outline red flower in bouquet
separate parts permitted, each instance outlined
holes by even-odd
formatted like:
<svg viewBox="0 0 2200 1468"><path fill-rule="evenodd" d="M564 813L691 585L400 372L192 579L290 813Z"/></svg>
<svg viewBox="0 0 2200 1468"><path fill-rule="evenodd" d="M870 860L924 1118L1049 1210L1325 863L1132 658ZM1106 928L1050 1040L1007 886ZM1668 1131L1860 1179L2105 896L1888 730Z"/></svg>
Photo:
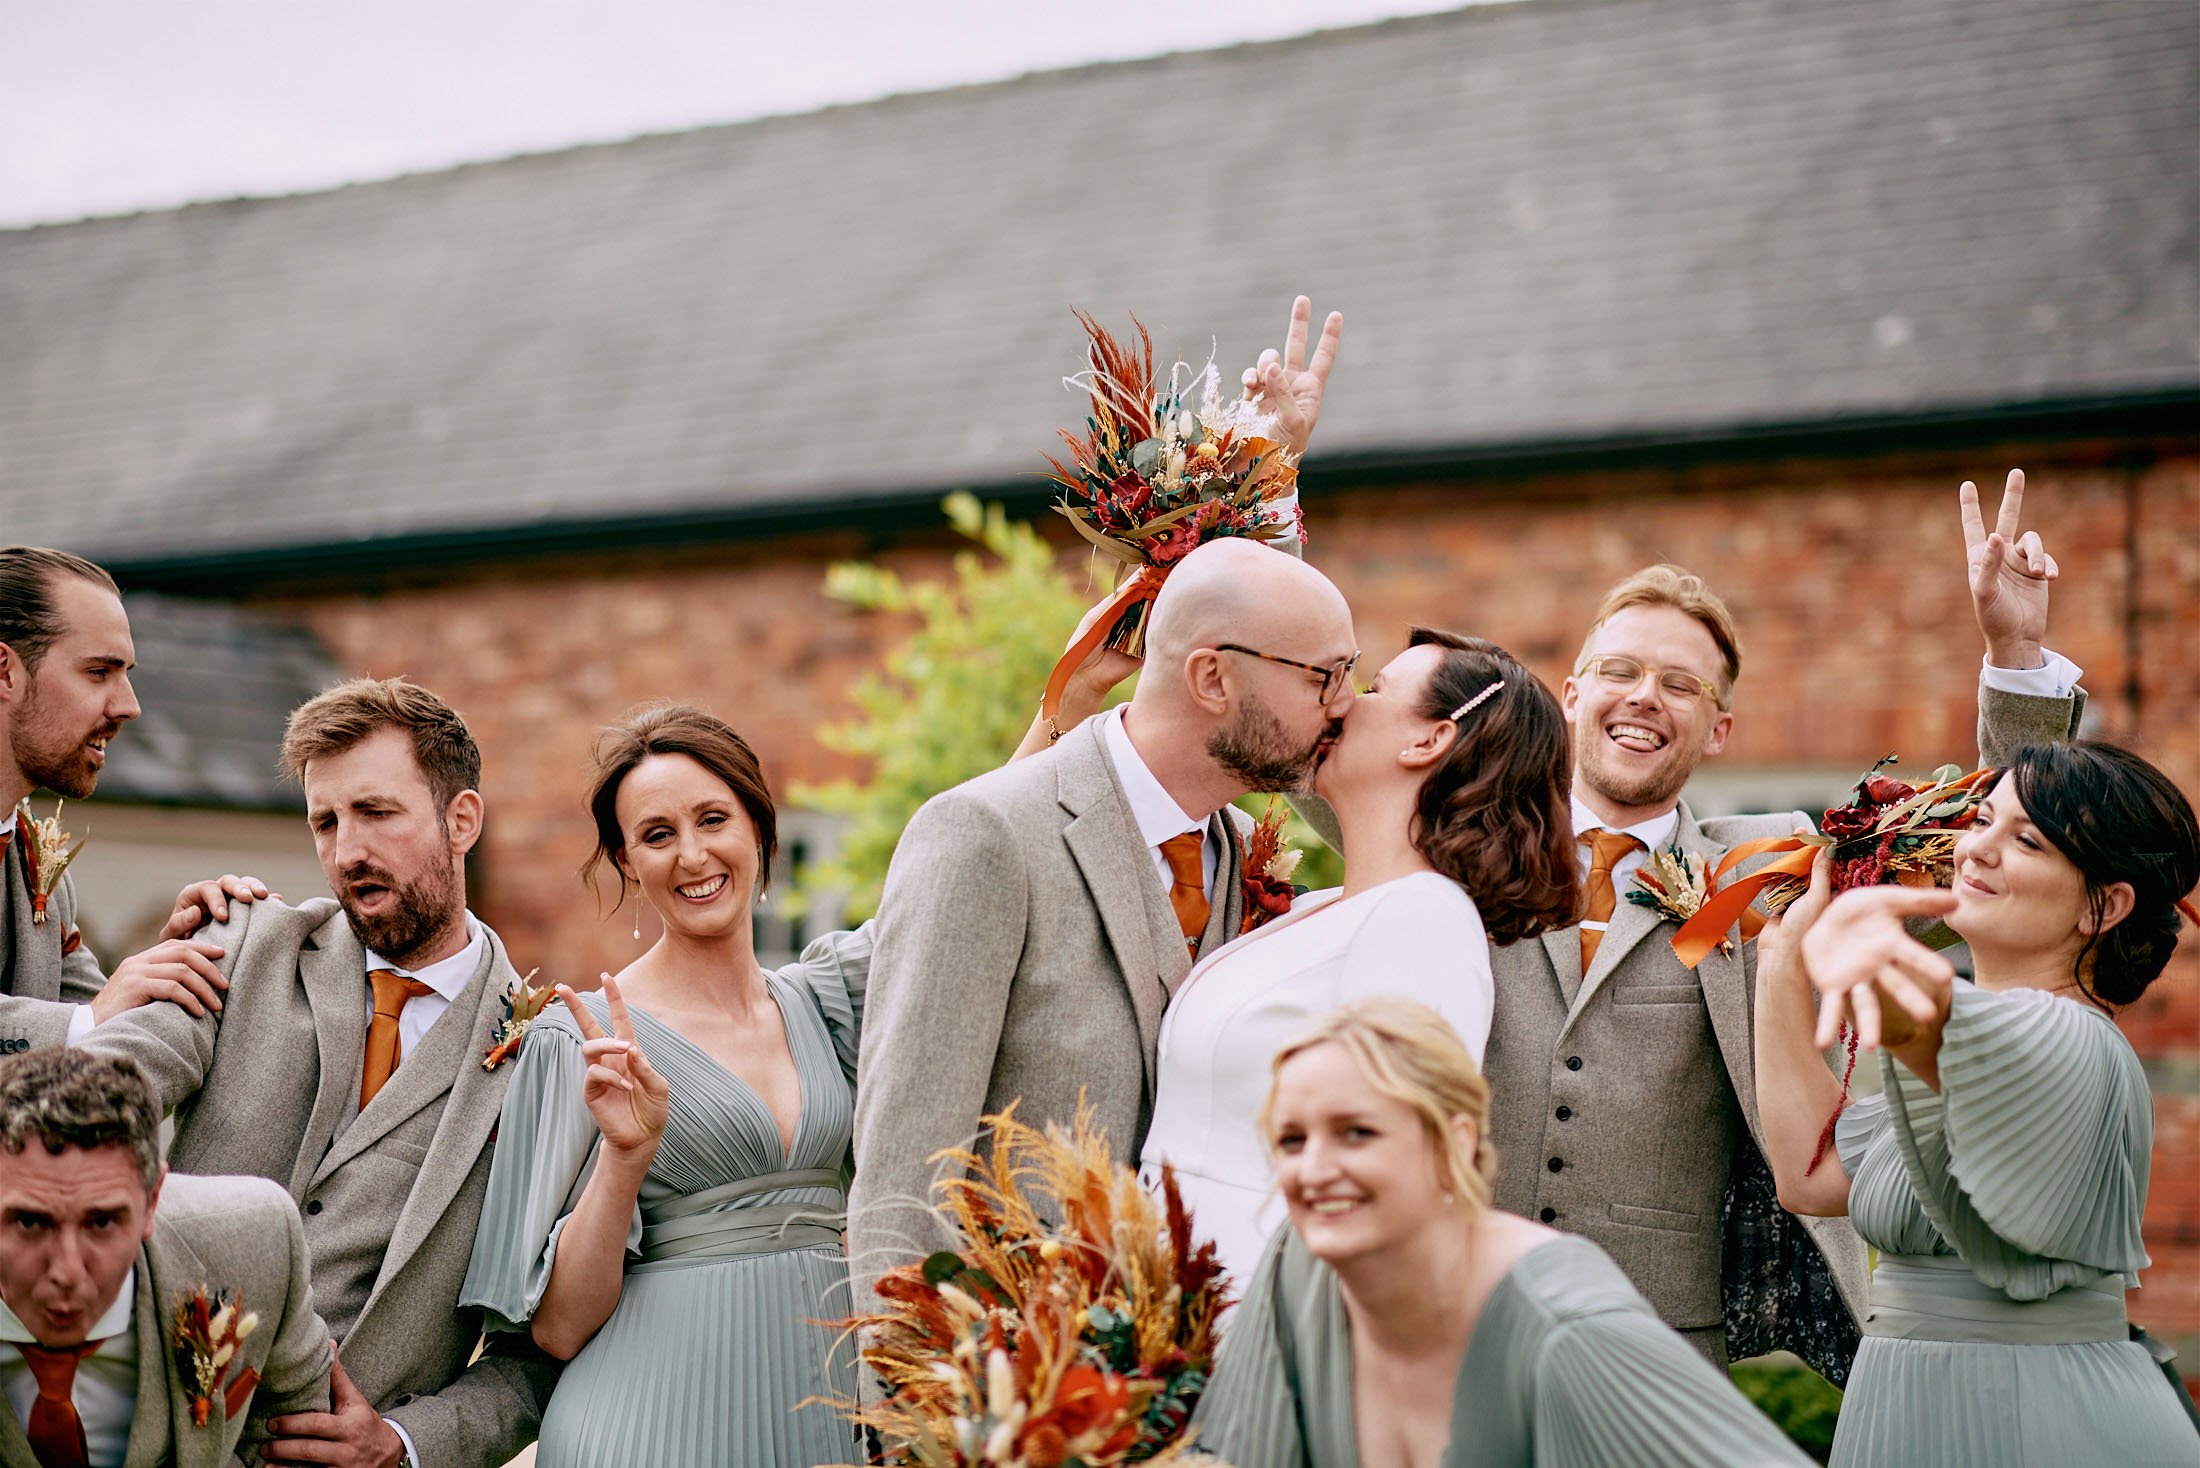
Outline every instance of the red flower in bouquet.
<svg viewBox="0 0 2200 1468"><path fill-rule="evenodd" d="M1076 313L1088 336L1087 371L1067 381L1089 394L1084 431L1061 430L1069 457L1048 459L1051 476L1063 491L1056 507L1097 551L1127 568L1108 615L1059 662L1042 701L1043 716L1053 718L1069 673L1101 642L1134 655L1142 651L1145 613L1169 569L1200 544L1226 536L1278 541L1302 535L1302 522L1281 508L1296 495L1297 456L1283 444L1275 419L1251 400L1224 396L1213 363L1195 372L1179 362L1164 376L1157 371L1151 336L1135 318L1137 349L1117 341L1088 314Z"/></svg>
<svg viewBox="0 0 2200 1468"><path fill-rule="evenodd" d="M1187 522L1180 522L1147 541L1147 552L1153 566L1169 567L1200 544L1198 529Z"/></svg>

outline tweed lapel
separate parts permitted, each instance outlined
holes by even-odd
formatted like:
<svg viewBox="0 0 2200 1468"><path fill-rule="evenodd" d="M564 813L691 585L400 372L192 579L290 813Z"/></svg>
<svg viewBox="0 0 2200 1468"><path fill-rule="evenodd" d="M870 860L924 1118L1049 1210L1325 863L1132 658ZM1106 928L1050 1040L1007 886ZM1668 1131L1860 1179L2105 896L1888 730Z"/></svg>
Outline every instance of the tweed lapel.
<svg viewBox="0 0 2200 1468"><path fill-rule="evenodd" d="M467 986L430 1027L415 1047L402 1054L398 1066L371 1102L344 1127L312 1177L314 1184L377 1143L395 1127L450 1092L461 1066L464 1050L479 1022L479 1003L486 975L497 966L500 950L484 929L483 950ZM359 1068L363 1067L364 1022L360 1026L360 1065L354 1068L353 1092L356 1097ZM353 1008L363 1018L367 1000L362 989Z"/></svg>
<svg viewBox="0 0 2200 1468"><path fill-rule="evenodd" d="M1736 944L1731 956L1714 949L1694 970L1719 1048L1727 1066L1730 1082L1753 1137L1758 1135L1754 1066L1753 983L1738 934L1729 931ZM1680 806L1676 841L1683 851L1703 857L1708 867L1715 867L1727 848L1704 835L1684 801Z"/></svg>
<svg viewBox="0 0 2200 1468"><path fill-rule="evenodd" d="M1231 817L1230 807L1224 807L1209 818L1209 839L1220 841L1221 856L1217 866L1208 924L1202 936L1197 956L1204 957L1238 936L1243 924L1245 901L1243 874L1244 839ZM1169 980L1171 993L1179 986L1191 967L1187 964L1185 971Z"/></svg>
<svg viewBox="0 0 2200 1468"><path fill-rule="evenodd" d="M1561 928L1546 929L1541 935L1541 944L1550 961L1552 977L1570 1009L1580 988L1580 930L1578 923Z"/></svg>
<svg viewBox="0 0 2200 1468"><path fill-rule="evenodd" d="M0 1399L0 1468L41 1468L28 1443L26 1427L9 1404Z"/></svg>
<svg viewBox="0 0 2200 1468"><path fill-rule="evenodd" d="M22 849L30 839L20 816L14 832L5 840L6 926L0 960L6 970L0 977L0 992L21 997L58 1001L63 967L60 949L60 918L50 910L45 925L34 924L27 864Z"/></svg>
<svg viewBox="0 0 2200 1468"><path fill-rule="evenodd" d="M484 925L484 958L468 987L434 1026L413 1059L404 1062L350 1131L367 1131L371 1120L376 1137L438 1096L448 1095L426 1157L397 1218L373 1289L361 1310L360 1323L370 1318L377 1298L392 1278L409 1262L441 1219L491 1139L510 1072L486 1070L480 1061L495 1040L502 1017L501 996L517 975L498 936ZM421 1068L412 1087L401 1094L402 1113L394 1109L385 1121L376 1114L415 1063Z"/></svg>
<svg viewBox="0 0 2200 1468"><path fill-rule="evenodd" d="M171 1311L162 1308L162 1290L176 1286L168 1270L156 1267L157 1244L166 1242L157 1224L152 1238L142 1247L136 1271L135 1332L138 1356L138 1376L134 1411L125 1454L124 1468L152 1468L172 1461L180 1465L212 1461L188 1438L175 1438L181 1419L175 1413L188 1411L168 1346L167 1331L172 1328ZM211 1425L193 1431L219 1441L221 1427Z"/></svg>
<svg viewBox="0 0 2200 1468"><path fill-rule="evenodd" d="M1063 829L1064 842L1081 873L1129 994L1141 1034L1142 1061L1148 1095L1152 1093L1155 1046L1171 983L1189 969L1189 959L1134 822L1094 720L1088 720L1065 739L1058 777L1058 800L1071 819Z"/></svg>
<svg viewBox="0 0 2200 1468"><path fill-rule="evenodd" d="M318 1051L319 1077L314 1104L289 1185L293 1198L302 1198L324 1169L338 1134L355 1115L363 1065L368 1003L365 981L365 953L338 907L299 950L298 976L312 1014Z"/></svg>

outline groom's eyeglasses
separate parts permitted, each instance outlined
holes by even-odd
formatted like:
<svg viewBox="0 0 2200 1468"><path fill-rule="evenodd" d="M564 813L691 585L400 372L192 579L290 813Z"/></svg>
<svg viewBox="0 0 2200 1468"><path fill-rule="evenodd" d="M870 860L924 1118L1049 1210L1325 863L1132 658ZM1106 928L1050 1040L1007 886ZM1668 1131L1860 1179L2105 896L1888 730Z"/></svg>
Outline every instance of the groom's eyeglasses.
<svg viewBox="0 0 2200 1468"><path fill-rule="evenodd" d="M1303 670L1321 678L1319 702L1326 704L1334 700L1347 685L1351 674L1361 656L1359 650L1332 665L1317 665L1269 654L1241 645L1223 643L1215 645L1218 651L1234 652Z"/></svg>

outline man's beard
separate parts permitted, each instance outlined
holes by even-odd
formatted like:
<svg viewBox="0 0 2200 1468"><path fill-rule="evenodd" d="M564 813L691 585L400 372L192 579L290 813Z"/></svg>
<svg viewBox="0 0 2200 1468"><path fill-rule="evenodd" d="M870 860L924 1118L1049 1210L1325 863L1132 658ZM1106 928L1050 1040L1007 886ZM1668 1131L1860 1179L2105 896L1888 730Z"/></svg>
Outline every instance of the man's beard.
<svg viewBox="0 0 2200 1468"><path fill-rule="evenodd" d="M336 895L354 934L363 947L384 958L401 964L442 934L457 917L460 905L456 880L450 868L439 863L410 884L399 884L391 874L375 868L357 867L345 873ZM367 880L385 886L395 899L388 911L369 917L356 910L350 892L352 883Z"/></svg>
<svg viewBox="0 0 2200 1468"><path fill-rule="evenodd" d="M1312 741L1302 747L1295 745L1273 713L1262 703L1248 702L1231 724L1210 736L1206 750L1216 764L1256 792L1299 792L1307 789L1323 743L1337 736L1342 723L1331 720Z"/></svg>
<svg viewBox="0 0 2200 1468"><path fill-rule="evenodd" d="M52 719L41 719L37 677L32 675L18 721L10 735L10 754L21 773L36 788L43 788L69 799L85 799L92 795L100 773L84 754L84 746L94 738L112 739L120 724L96 726L78 736L62 729Z"/></svg>
<svg viewBox="0 0 2200 1468"><path fill-rule="evenodd" d="M1636 809L1663 806L1674 800L1685 786L1699 761L1683 757L1673 743L1666 747L1670 758L1637 776L1623 777L1605 765L1603 741L1607 738L1602 727L1584 727L1575 729L1577 756L1576 776L1579 782L1619 806Z"/></svg>

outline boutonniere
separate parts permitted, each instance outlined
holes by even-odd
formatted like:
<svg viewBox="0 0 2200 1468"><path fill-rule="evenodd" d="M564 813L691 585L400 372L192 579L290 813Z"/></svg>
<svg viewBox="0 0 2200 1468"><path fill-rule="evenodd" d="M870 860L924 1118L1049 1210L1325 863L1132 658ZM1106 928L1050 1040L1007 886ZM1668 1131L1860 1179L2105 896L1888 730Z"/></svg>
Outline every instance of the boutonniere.
<svg viewBox="0 0 2200 1468"><path fill-rule="evenodd" d="M531 983L539 967L508 984L502 997L504 1016L498 1027L495 1043L485 1051L483 1070L492 1071L516 1054L528 1028L555 996L555 984L534 988Z"/></svg>
<svg viewBox="0 0 2200 1468"><path fill-rule="evenodd" d="M17 808L18 830L31 891L33 923L43 925L50 897L89 838L78 839L72 847L69 835L60 825L59 818L62 802L57 800L54 815L42 821L31 816L30 803L27 796Z"/></svg>
<svg viewBox="0 0 2200 1468"><path fill-rule="evenodd" d="M1272 796L1266 810L1245 841L1241 865L1244 894L1244 915L1239 934L1248 933L1290 910L1295 891L1291 881L1304 853L1283 843L1284 816Z"/></svg>
<svg viewBox="0 0 2200 1468"><path fill-rule="evenodd" d="M244 1369L224 1389L222 1380L245 1340L259 1325L259 1315L244 1310L237 1291L220 1291L211 1298L203 1284L185 1296L177 1312L175 1351L177 1370L188 1391L193 1424L202 1427L210 1424L218 1391L225 1417L235 1417L243 1411L260 1378L256 1370Z"/></svg>
<svg viewBox="0 0 2200 1468"><path fill-rule="evenodd" d="M1685 925L1697 915L1711 895L1712 872L1708 860L1700 854L1684 852L1677 846L1651 852L1634 876L1634 885L1627 894L1629 902L1654 909L1660 917ZM1721 953L1731 957L1735 949L1731 939L1721 937L1717 946Z"/></svg>

